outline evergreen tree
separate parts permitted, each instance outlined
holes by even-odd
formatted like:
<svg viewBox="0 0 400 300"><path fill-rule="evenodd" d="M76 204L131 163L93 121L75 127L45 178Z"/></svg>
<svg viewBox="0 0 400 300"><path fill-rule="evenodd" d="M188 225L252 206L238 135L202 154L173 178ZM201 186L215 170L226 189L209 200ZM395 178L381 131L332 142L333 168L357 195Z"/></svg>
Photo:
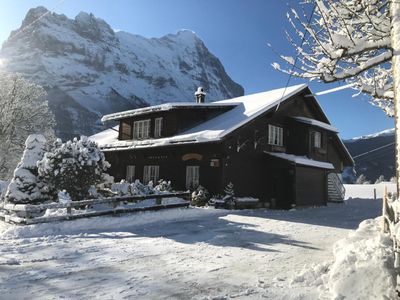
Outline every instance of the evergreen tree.
<svg viewBox="0 0 400 300"><path fill-rule="evenodd" d="M33 134L28 137L25 143L25 149L21 160L14 172L14 175L7 189L6 196L6 201L14 203L29 203L33 204L52 199L51 193L43 179L38 174L37 162L42 159L46 149L46 140L43 135Z"/></svg>
<svg viewBox="0 0 400 300"><path fill-rule="evenodd" d="M233 197L235 194L234 190L234 186L232 182L229 182L227 186L225 187L224 192L226 196L228 196Z"/></svg>

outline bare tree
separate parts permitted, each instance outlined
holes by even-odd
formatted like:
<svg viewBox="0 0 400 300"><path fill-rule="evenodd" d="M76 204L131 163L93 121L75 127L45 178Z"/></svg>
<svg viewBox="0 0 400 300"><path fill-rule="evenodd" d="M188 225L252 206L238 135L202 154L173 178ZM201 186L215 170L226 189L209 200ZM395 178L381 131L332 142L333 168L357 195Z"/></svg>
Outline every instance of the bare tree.
<svg viewBox="0 0 400 300"><path fill-rule="evenodd" d="M45 90L41 87L33 83L28 82L21 77L15 74L2 73L0 76L0 178L5 179L9 179L19 161L24 149L25 140L30 134L37 133L43 134L50 140L54 138L54 130L55 122L53 114L49 109Z"/></svg>
<svg viewBox="0 0 400 300"><path fill-rule="evenodd" d="M374 103L384 109L387 114L393 114L393 85L391 65L393 54L391 42L389 0L347 0L341 1L323 0L309 1L302 7L301 13L294 9L287 15L288 19L294 30L295 35L287 34L289 40L298 53L297 60L299 64L294 65L296 58L282 55L281 58L294 68L284 69L277 63L272 64L275 68L299 77L311 79L319 79L326 83L344 80L355 85L357 89L373 96ZM312 9L312 17L305 16L307 10L309 15Z"/></svg>
<svg viewBox="0 0 400 300"><path fill-rule="evenodd" d="M296 51L296 57L281 55L281 57L289 66L288 68L282 67L277 63L272 64L277 69L295 76L310 79L318 79L326 83L345 81L351 84L361 92L366 93L372 96L371 103L383 109L390 117L395 115L396 125L396 140L400 141L399 119L400 81L400 0L307 0L297 9L293 9L287 14L289 22L293 27L293 32L286 35ZM397 174L400 165L399 146L397 142Z"/></svg>

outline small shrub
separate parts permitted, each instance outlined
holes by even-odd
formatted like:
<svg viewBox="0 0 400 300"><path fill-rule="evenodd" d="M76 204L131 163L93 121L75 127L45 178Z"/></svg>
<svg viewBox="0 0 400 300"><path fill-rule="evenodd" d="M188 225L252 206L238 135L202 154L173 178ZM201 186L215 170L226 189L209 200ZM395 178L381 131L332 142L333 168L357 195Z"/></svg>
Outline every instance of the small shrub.
<svg viewBox="0 0 400 300"><path fill-rule="evenodd" d="M208 189L206 189L200 185L199 185L196 190L192 192L192 204L195 206L200 206L198 207L204 206L208 203L209 199L209 194L207 190Z"/></svg>
<svg viewBox="0 0 400 300"><path fill-rule="evenodd" d="M224 189L225 196L234 197L235 193L234 190L234 186L232 182L229 182L227 186Z"/></svg>
<svg viewBox="0 0 400 300"><path fill-rule="evenodd" d="M171 192L172 188L171 185L171 181L167 181L160 179L162 180L159 180L157 185L154 188L154 192L157 193L166 193Z"/></svg>

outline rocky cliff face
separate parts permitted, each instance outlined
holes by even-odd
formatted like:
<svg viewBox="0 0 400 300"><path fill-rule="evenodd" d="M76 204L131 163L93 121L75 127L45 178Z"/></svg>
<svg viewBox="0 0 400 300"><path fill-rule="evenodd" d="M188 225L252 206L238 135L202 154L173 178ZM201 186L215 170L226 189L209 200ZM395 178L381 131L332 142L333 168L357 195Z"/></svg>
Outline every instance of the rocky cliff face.
<svg viewBox="0 0 400 300"><path fill-rule="evenodd" d="M63 15L49 13L37 20L41 16L47 12L45 7L37 7L28 12L20 28L12 32L0 51L0 60L7 71L20 73L25 77L45 87L48 92L50 106L55 114L57 122L57 134L65 139L78 134L91 134L102 129L99 119L103 114L167 102L192 101L194 92L197 86L204 86L208 101L228 98L243 95L244 90L228 76L219 60L209 52L205 45L193 32L185 30L159 38L147 38L125 32L115 32L105 21L83 11L72 20ZM33 22L31 26L25 27Z"/></svg>

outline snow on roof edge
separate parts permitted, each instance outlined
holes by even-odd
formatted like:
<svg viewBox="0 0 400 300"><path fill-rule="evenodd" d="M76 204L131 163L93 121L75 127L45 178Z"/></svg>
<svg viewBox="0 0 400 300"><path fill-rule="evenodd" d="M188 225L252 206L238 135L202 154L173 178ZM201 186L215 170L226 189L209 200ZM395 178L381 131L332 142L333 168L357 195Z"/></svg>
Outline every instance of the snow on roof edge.
<svg viewBox="0 0 400 300"><path fill-rule="evenodd" d="M293 162L296 164L310 166L325 169L334 169L334 166L330 163L315 160L308 158L305 156L298 156L291 154L274 152L270 152L264 151L266 154L282 159Z"/></svg>
<svg viewBox="0 0 400 300"><path fill-rule="evenodd" d="M292 117L292 118L299 122L311 125L322 128L326 130L338 133L338 132L337 128L329 124L313 119L299 116Z"/></svg>
<svg viewBox="0 0 400 300"><path fill-rule="evenodd" d="M268 105L254 114L252 116L241 122L232 127L228 130L226 130L219 135L219 139L225 136L240 127L254 119L267 111L273 107L278 105L292 96L300 92L306 88L308 88L308 84L300 84L298 85L292 86L289 88L293 88L293 91L286 93L286 87L284 93L281 98L277 101L269 105ZM230 100L224 100L222 101L217 101L220 102L227 102Z"/></svg>
<svg viewBox="0 0 400 300"><path fill-rule="evenodd" d="M183 108L187 107L194 108L214 107L233 106L233 103L220 103L212 102L206 103L184 102L170 102L172 103L167 103L151 106L133 109L131 110L123 111L105 115L101 119L102 123L106 122L134 116L146 114L159 111L166 111L178 108Z"/></svg>
<svg viewBox="0 0 400 300"><path fill-rule="evenodd" d="M265 92L257 93L225 100L215 102L211 103L216 106L224 105L236 107L216 117L211 119L175 136L158 139L151 139L139 141L119 141L116 134L112 134L111 130L107 130L92 136L91 139L97 142L103 150L114 151L120 148L123 150L148 147L154 147L171 145L181 143L196 143L215 142L220 140L238 128L264 113L307 88L306 83L285 88L279 88ZM282 95L285 90L285 96Z"/></svg>

